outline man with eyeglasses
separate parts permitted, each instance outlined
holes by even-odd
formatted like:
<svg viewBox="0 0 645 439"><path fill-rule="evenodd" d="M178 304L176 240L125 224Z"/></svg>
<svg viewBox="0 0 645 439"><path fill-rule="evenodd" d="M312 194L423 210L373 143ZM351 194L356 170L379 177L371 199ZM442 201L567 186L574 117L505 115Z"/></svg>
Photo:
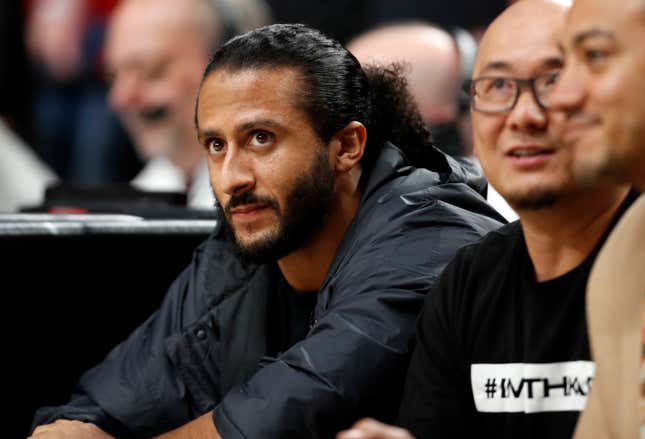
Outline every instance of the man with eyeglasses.
<svg viewBox="0 0 645 439"><path fill-rule="evenodd" d="M471 101L475 151L489 180L516 211L521 219L489 234L479 242L460 249L427 299L417 327L417 342L408 373L398 424L410 432L366 419L338 437L343 439L419 437L570 438L589 392L594 373L588 345L585 314L585 286L593 260L608 230L636 196L627 187L612 185L578 187L570 170L572 151L557 142L561 120L546 107L563 62L556 40L568 7L554 0L526 0L513 4L492 23L482 39L472 80L468 85Z"/></svg>

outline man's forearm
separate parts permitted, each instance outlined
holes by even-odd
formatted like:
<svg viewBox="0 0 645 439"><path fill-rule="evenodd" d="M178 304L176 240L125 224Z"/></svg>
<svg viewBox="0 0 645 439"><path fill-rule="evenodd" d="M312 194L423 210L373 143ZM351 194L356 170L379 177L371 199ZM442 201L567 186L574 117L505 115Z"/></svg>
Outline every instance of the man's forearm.
<svg viewBox="0 0 645 439"><path fill-rule="evenodd" d="M221 438L213 422L213 412L209 412L196 419L176 429L157 437L156 439L221 439Z"/></svg>
<svg viewBox="0 0 645 439"><path fill-rule="evenodd" d="M73 439L116 439L92 423L87 423L75 420L71 420L59 419L52 423L39 426L35 429L32 435L27 439L58 439L62 438Z"/></svg>

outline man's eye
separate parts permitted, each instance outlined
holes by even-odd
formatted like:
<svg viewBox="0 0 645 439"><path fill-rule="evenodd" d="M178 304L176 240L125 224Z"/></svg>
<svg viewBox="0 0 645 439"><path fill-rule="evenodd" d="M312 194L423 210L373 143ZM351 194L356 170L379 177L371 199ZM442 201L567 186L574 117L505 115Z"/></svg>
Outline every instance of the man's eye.
<svg viewBox="0 0 645 439"><path fill-rule="evenodd" d="M485 99L506 99L514 93L514 82L508 78L500 77L495 77L482 79L476 87L476 94Z"/></svg>
<svg viewBox="0 0 645 439"><path fill-rule="evenodd" d="M509 81L505 78L495 78L491 81L490 88L495 89L504 89L508 87L509 87Z"/></svg>
<svg viewBox="0 0 645 439"><path fill-rule="evenodd" d="M508 78L498 77L496 78L489 78L483 81L480 88L483 95L497 95L501 93L506 94L512 92L514 88L514 82Z"/></svg>
<svg viewBox="0 0 645 439"><path fill-rule="evenodd" d="M598 64L604 61L608 56L608 52L604 50L592 49L590 48L583 51L584 57L587 63L594 65L594 64Z"/></svg>
<svg viewBox="0 0 645 439"><path fill-rule="evenodd" d="M560 73L561 72L552 72L551 74L545 75L544 80L545 85L550 86L554 85L557 81L559 77Z"/></svg>
<svg viewBox="0 0 645 439"><path fill-rule="evenodd" d="M251 143L254 145L265 145L273 141L273 134L269 133L265 131L258 131L253 133L252 132Z"/></svg>
<svg viewBox="0 0 645 439"><path fill-rule="evenodd" d="M555 86L559 78L560 72L552 72L550 73L536 77L534 84L537 92L542 93L548 91Z"/></svg>
<svg viewBox="0 0 645 439"><path fill-rule="evenodd" d="M208 153L212 155L215 155L220 154L223 150L225 145L223 144L225 143L218 139L212 139L208 141L207 145Z"/></svg>

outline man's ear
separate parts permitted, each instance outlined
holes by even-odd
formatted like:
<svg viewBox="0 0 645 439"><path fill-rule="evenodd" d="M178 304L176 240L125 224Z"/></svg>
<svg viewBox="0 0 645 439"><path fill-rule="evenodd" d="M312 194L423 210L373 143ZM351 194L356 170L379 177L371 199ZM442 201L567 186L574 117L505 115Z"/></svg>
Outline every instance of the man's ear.
<svg viewBox="0 0 645 439"><path fill-rule="evenodd" d="M364 153L367 137L367 132L365 126L361 123L357 121L352 121L334 135L330 142L331 146L330 150L335 156L330 158L333 160L334 168L337 172L348 172L356 166L362 157Z"/></svg>

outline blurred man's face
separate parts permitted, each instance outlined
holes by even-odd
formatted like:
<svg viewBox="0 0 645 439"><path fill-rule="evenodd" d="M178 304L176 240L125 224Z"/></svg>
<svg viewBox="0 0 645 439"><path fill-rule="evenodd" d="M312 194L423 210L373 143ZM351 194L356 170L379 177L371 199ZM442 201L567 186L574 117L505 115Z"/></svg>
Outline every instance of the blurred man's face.
<svg viewBox="0 0 645 439"><path fill-rule="evenodd" d="M554 203L561 193L571 188L573 179L569 170L571 155L567 149L559 147L554 140L554 124L549 113L537 101L530 87L521 87L515 106L511 110L489 113L472 110L472 117L475 149L488 179L513 208L520 209L547 207ZM492 24L482 41L473 75L474 79L485 77L499 78L488 83L481 93L502 94L512 86L505 78L517 78L526 79L557 72L563 63L554 34L564 21L565 9L543 2L525 2L508 11Z"/></svg>
<svg viewBox="0 0 645 439"><path fill-rule="evenodd" d="M316 234L327 219L327 214L334 194L335 174L329 148L317 135L307 115L293 104L298 98L301 81L293 69L278 68L236 71L214 71L204 82L200 92L197 113L199 140L207 151L211 183L241 255L250 261L264 262L279 259L305 244Z"/></svg>
<svg viewBox="0 0 645 439"><path fill-rule="evenodd" d="M191 21L187 16L186 7L192 7L190 2L171 1L151 7L149 1L131 0L124 3L117 11L110 25L106 49L106 62L112 82L109 98L110 105L118 114L134 141L142 158L147 159L160 154L176 155L187 145L195 145L193 119L195 98L207 57L204 38L200 37L198 27L189 25Z"/></svg>
<svg viewBox="0 0 645 439"><path fill-rule="evenodd" d="M567 116L564 141L573 148L575 154L574 171L581 181L590 183L599 178L609 178L614 181L636 183L645 188L645 70L645 3L641 0L577 0L568 16L563 42L567 53L566 64L559 84L552 97L554 107L564 110Z"/></svg>
<svg viewBox="0 0 645 439"><path fill-rule="evenodd" d="M463 118L459 111L458 100L462 80L461 63L458 49L453 38L445 31L426 24L403 24L390 26L366 32L348 43L347 48L364 66L372 64L388 66L394 63L402 63L409 90L419 108L419 112L432 134L434 144L449 154L470 154L472 147L469 119ZM466 125L463 130L458 125L459 122Z"/></svg>
<svg viewBox="0 0 645 439"><path fill-rule="evenodd" d="M363 66L372 64L387 66L393 63L404 63L405 74L410 92L417 103L421 115L427 124L442 124L454 121L457 114L457 98L461 81L461 68L458 50L451 36L446 32L427 25L396 25L368 32L349 42L348 49L359 61Z"/></svg>

